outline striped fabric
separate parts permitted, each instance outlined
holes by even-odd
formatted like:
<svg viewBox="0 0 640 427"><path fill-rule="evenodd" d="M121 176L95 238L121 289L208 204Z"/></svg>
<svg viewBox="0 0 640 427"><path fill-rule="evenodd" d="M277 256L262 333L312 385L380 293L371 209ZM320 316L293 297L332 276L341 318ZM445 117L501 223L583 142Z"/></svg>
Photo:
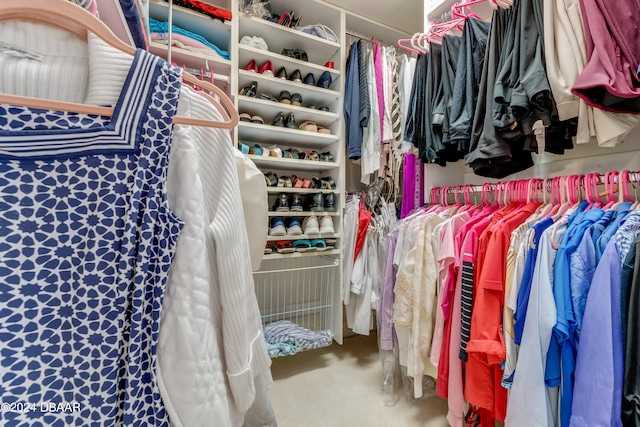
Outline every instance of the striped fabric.
<svg viewBox="0 0 640 427"><path fill-rule="evenodd" d="M462 361L466 362L468 359L466 348L470 338L471 319L472 311L473 287L473 263L467 261L463 261L462 266L462 315L461 336L460 351L459 356Z"/></svg>
<svg viewBox="0 0 640 427"><path fill-rule="evenodd" d="M267 324L264 328L264 335L267 342L272 344L287 343L299 346L305 349L315 349L330 346L332 342L332 333L328 330L317 332L313 331L287 320Z"/></svg>

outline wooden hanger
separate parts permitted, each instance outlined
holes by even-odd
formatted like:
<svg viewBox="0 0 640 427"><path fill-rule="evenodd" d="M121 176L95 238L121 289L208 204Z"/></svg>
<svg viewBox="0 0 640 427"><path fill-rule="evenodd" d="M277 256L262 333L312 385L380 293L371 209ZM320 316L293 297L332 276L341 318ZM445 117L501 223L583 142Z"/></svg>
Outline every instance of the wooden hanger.
<svg viewBox="0 0 640 427"><path fill-rule="evenodd" d="M94 34L112 47L133 56L136 52L136 48L128 45L122 41L101 21L89 12L67 0L1 0L0 5L0 22L14 20L42 23L68 31L81 39L86 40L89 32ZM237 125L239 117L232 102L222 90L208 82L202 81L190 73L183 73L184 80L216 94L220 99L227 111L211 96L202 91L198 92L216 107L225 121L218 121L178 116L174 116L173 123L176 124L231 129ZM113 108L104 107L6 94L0 94L0 103L25 106L31 108L50 110L66 111L108 117L112 117L114 112Z"/></svg>

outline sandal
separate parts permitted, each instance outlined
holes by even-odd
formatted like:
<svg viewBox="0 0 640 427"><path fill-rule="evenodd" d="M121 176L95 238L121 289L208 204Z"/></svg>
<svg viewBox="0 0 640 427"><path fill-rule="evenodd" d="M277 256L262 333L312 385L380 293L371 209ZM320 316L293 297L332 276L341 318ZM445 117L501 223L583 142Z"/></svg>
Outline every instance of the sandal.
<svg viewBox="0 0 640 427"><path fill-rule="evenodd" d="M297 150L293 149L288 149L283 151L283 158L290 159L299 159L299 154Z"/></svg>
<svg viewBox="0 0 640 427"><path fill-rule="evenodd" d="M254 123L260 124L264 124L264 119L261 117L256 115L251 117L251 122Z"/></svg>
<svg viewBox="0 0 640 427"><path fill-rule="evenodd" d="M278 182L279 180L276 174L272 172L269 172L263 176L265 176L266 183L268 187L274 187L278 186Z"/></svg>
<svg viewBox="0 0 640 427"><path fill-rule="evenodd" d="M251 115L247 113L240 113L239 116L239 120L245 122L251 122Z"/></svg>
<svg viewBox="0 0 640 427"><path fill-rule="evenodd" d="M295 175L292 175L291 178L293 185L294 188L303 188L304 180L301 178Z"/></svg>
<svg viewBox="0 0 640 427"><path fill-rule="evenodd" d="M317 132L318 130L317 125L312 121L305 121L300 124L299 129L304 131L311 132Z"/></svg>
<svg viewBox="0 0 640 427"><path fill-rule="evenodd" d="M323 127L317 126L317 133L325 134L330 135L331 135L331 131L328 129Z"/></svg>
<svg viewBox="0 0 640 427"><path fill-rule="evenodd" d="M266 242L266 245L264 250L264 254L271 254L273 251L271 247L270 246L270 242Z"/></svg>
<svg viewBox="0 0 640 427"><path fill-rule="evenodd" d="M284 186L288 188L292 188L293 186L291 177L287 177L289 176L285 177L284 178Z"/></svg>
<svg viewBox="0 0 640 427"><path fill-rule="evenodd" d="M295 252L295 248L294 250L292 243L289 241L283 240L281 241L277 241L276 240L275 245L277 252L282 254Z"/></svg>
<svg viewBox="0 0 640 427"><path fill-rule="evenodd" d="M274 146L268 149L269 153L269 156L272 157L282 158L283 157L283 153L281 149L278 147Z"/></svg>
<svg viewBox="0 0 640 427"><path fill-rule="evenodd" d="M244 155L249 154L250 148L249 146L241 142L239 142L239 149Z"/></svg>
<svg viewBox="0 0 640 427"><path fill-rule="evenodd" d="M297 252L306 252L311 250L315 250L310 241L306 239L303 239L299 240L293 241L292 247L293 246Z"/></svg>
<svg viewBox="0 0 640 427"><path fill-rule="evenodd" d="M330 152L324 152L326 153L321 153L320 156L321 160L325 162L335 162L335 159L332 153Z"/></svg>
<svg viewBox="0 0 640 427"><path fill-rule="evenodd" d="M253 155L260 156L264 155L264 151L266 151L258 144L256 144L254 145L248 149L248 154Z"/></svg>
<svg viewBox="0 0 640 427"><path fill-rule="evenodd" d="M311 179L305 178L304 177L302 188L311 188L312 184L313 184Z"/></svg>
<svg viewBox="0 0 640 427"><path fill-rule="evenodd" d="M307 160L314 161L319 161L320 159L320 158L319 154L315 151L308 151L307 154Z"/></svg>
<svg viewBox="0 0 640 427"><path fill-rule="evenodd" d="M324 251L328 248L324 239L313 239L311 242L311 246L312 246L319 252Z"/></svg>

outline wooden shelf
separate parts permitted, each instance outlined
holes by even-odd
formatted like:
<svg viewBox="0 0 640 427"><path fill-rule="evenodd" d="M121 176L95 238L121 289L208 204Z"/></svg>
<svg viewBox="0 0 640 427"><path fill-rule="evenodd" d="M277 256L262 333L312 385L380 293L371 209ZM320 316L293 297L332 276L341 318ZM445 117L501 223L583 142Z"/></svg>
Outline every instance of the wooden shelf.
<svg viewBox="0 0 640 427"><path fill-rule="evenodd" d="M340 233L327 233L323 234L317 234L309 235L305 234L294 236L273 236L269 235L267 238L267 241L273 241L290 240L288 241L296 240L300 240L307 239L305 240L324 239L336 239L341 237Z"/></svg>
<svg viewBox="0 0 640 427"><path fill-rule="evenodd" d="M291 93L299 93L303 99L304 105L315 104L321 106L328 106L340 100L340 92L328 89L318 88L318 87L295 82L244 70L239 70L238 86L239 90L254 81L258 82L256 98L262 93L267 93L277 98L281 91L285 90Z"/></svg>
<svg viewBox="0 0 640 427"><path fill-rule="evenodd" d="M327 250L319 252L318 251L308 252L301 252L303 253L298 252L286 254L282 254L278 253L267 254L263 256L263 260L276 259L293 258L313 256L330 255L340 255L341 251L340 249L333 249L331 250Z"/></svg>
<svg viewBox="0 0 640 427"><path fill-rule="evenodd" d="M303 49L307 52L310 62L319 63L323 64L331 60L335 61L341 47L340 43L333 42L293 29L262 19L242 14L240 14L240 23L239 28L240 38L246 35L262 37L267 42L270 51L279 53L284 49L292 49L294 48Z"/></svg>
<svg viewBox="0 0 640 427"><path fill-rule="evenodd" d="M240 141L283 144L292 144L296 146L323 147L333 144L339 141L340 137L336 135L330 135L299 130L247 122L239 122L237 129ZM262 117L267 122L271 122L274 117Z"/></svg>
<svg viewBox="0 0 640 427"><path fill-rule="evenodd" d="M340 119L339 114L331 112L326 112L279 102L269 101L256 97L238 96L238 108L240 112L248 112L252 115L259 115L266 119L268 117L273 118L278 112L293 113L299 123L308 120L314 121L319 125L326 127L334 123ZM303 99L303 105L309 105L305 99Z"/></svg>
<svg viewBox="0 0 640 427"><path fill-rule="evenodd" d="M340 212L312 212L308 211L300 212L281 212L269 211L268 214L269 217L278 217L276 216L285 217L300 217L315 216L319 217L326 216L340 216Z"/></svg>
<svg viewBox="0 0 640 427"><path fill-rule="evenodd" d="M222 22L222 21L177 5L173 5L173 25L179 27L196 34L200 35L222 50L230 52L230 47L231 25L229 21ZM150 0L149 5L149 16L154 19L161 21L168 21L168 3L157 0Z"/></svg>
<svg viewBox="0 0 640 427"><path fill-rule="evenodd" d="M320 193L327 194L331 193L335 194L339 194L341 192L338 190L316 189L305 189L286 187L267 187L268 193L288 193L311 194Z"/></svg>
<svg viewBox="0 0 640 427"><path fill-rule="evenodd" d="M231 73L231 61L222 58L212 52L211 55L199 52L183 49L173 46L171 50L172 54L172 61L180 65L184 65L190 68L199 69L205 69L208 62L209 71L228 77ZM168 46L160 41L152 41L150 44L150 52L165 59L167 58L168 52Z"/></svg>
<svg viewBox="0 0 640 427"><path fill-rule="evenodd" d="M288 159L273 157L267 157L252 155L246 155L246 157L253 161L259 168L279 169L305 171L322 171L339 168L341 164L333 162L314 161L293 159Z"/></svg>

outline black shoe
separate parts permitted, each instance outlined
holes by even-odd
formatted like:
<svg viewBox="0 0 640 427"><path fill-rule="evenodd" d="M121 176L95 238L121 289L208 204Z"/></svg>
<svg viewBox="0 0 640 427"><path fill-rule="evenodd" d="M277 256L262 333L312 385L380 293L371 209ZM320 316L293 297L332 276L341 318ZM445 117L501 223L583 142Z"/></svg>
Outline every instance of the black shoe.
<svg viewBox="0 0 640 427"><path fill-rule="evenodd" d="M286 91L281 91L278 98L279 102L287 104L291 104L291 96L290 92Z"/></svg>
<svg viewBox="0 0 640 427"><path fill-rule="evenodd" d="M301 73L299 70L295 70L294 72L289 79L290 80L296 82L302 83L302 78Z"/></svg>
<svg viewBox="0 0 640 427"><path fill-rule="evenodd" d="M290 210L294 212L301 212L303 211L303 207L302 198L300 194L294 194L293 197L292 201L291 208Z"/></svg>
<svg viewBox="0 0 640 427"><path fill-rule="evenodd" d="M316 81L314 76L312 73L308 73L305 78L304 80L304 84L315 86L316 85Z"/></svg>
<svg viewBox="0 0 640 427"><path fill-rule="evenodd" d="M288 195L285 193L280 193L277 198L275 203L274 210L279 212L290 211Z"/></svg>
<svg viewBox="0 0 640 427"><path fill-rule="evenodd" d="M316 193L313 197L309 206L309 210L312 212L323 212L324 210L324 197L323 193Z"/></svg>
<svg viewBox="0 0 640 427"><path fill-rule="evenodd" d="M277 78L286 79L284 80L288 79L288 76L286 71L284 67L281 67L278 71L276 75Z"/></svg>
<svg viewBox="0 0 640 427"><path fill-rule="evenodd" d="M276 102L278 102L278 99L277 99L273 96L267 93L263 93L260 95L260 99Z"/></svg>
<svg viewBox="0 0 640 427"><path fill-rule="evenodd" d="M292 113L290 113L287 117L285 122L285 126L288 128L293 129L297 129L297 125L294 114Z"/></svg>
<svg viewBox="0 0 640 427"><path fill-rule="evenodd" d="M324 209L329 212L336 212L335 194L333 193L329 193L325 196L324 205Z"/></svg>
<svg viewBox="0 0 640 427"><path fill-rule="evenodd" d="M240 95L241 95L249 97L254 97L256 96L258 83L254 81L241 89Z"/></svg>
<svg viewBox="0 0 640 427"><path fill-rule="evenodd" d="M303 101L301 95L298 93L294 93L291 97L291 104L295 106L301 106L301 105Z"/></svg>
<svg viewBox="0 0 640 427"><path fill-rule="evenodd" d="M272 125L274 126L281 127L285 127L285 118L283 113L281 112L277 114L273 120Z"/></svg>
<svg viewBox="0 0 640 427"><path fill-rule="evenodd" d="M322 107L321 108L320 106L319 111L328 112L329 112L329 108L325 106Z"/></svg>

